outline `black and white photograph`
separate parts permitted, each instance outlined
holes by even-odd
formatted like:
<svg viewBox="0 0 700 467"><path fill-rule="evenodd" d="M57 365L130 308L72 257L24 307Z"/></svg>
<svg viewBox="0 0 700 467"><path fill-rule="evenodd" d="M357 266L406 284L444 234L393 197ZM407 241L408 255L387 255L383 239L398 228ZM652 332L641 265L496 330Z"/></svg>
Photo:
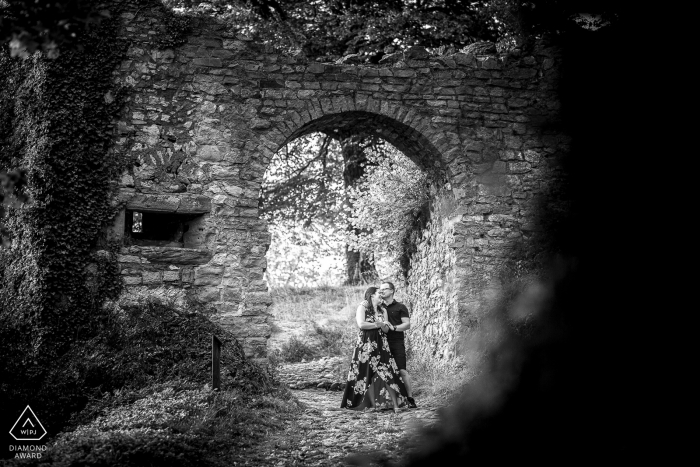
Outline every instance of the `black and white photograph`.
<svg viewBox="0 0 700 467"><path fill-rule="evenodd" d="M640 173L662 169L650 163L652 112L653 90L643 82L662 62L646 54L645 41L658 40L632 8L597 0L307 0L0 0L0 466L111 467L351 466L398 467L493 465L635 465L649 455L653 399L642 396L658 373L645 353L655 353L657 334L644 331L654 290L652 259L670 244L646 241L662 213L649 205L661 190Z"/></svg>

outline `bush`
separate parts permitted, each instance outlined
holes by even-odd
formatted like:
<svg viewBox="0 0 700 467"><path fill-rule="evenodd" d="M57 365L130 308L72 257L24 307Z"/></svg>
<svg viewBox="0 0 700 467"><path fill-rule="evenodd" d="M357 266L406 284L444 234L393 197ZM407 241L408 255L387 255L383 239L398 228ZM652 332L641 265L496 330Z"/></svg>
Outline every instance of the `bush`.
<svg viewBox="0 0 700 467"><path fill-rule="evenodd" d="M3 381L1 389L5 403L21 406L29 402L35 411L41 412L42 421L50 433L56 433L67 426L85 422L97 414L86 413L78 414L89 402L101 399L105 394L118 390L134 390L154 384L175 380L191 382L202 386L211 380L211 334L217 335L223 344L221 356L221 389L236 389L247 394L269 394L277 385L270 371L246 360L242 347L230 333L208 319L211 312L193 303L190 312L183 312L169 304L152 300L122 308L115 305L106 308L102 328L95 337L74 343L69 351L60 357L42 377L40 387L26 387L18 383L10 384ZM3 348L6 342L2 334Z"/></svg>
<svg viewBox="0 0 700 467"><path fill-rule="evenodd" d="M305 341L294 336L292 336L287 342L282 345L278 355L279 359L285 362L300 362L304 359L313 359L316 355L316 350Z"/></svg>
<svg viewBox="0 0 700 467"><path fill-rule="evenodd" d="M314 322L314 329L319 340L319 351L326 356L348 356L354 347L358 329L354 322L343 325L320 325Z"/></svg>

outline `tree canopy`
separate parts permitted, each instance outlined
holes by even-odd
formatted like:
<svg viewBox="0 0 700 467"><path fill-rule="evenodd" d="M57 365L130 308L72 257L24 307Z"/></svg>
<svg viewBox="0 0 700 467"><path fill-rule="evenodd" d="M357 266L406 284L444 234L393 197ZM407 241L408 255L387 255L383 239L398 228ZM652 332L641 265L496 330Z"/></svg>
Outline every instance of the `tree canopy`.
<svg viewBox="0 0 700 467"><path fill-rule="evenodd" d="M230 22L232 28L245 33L255 34L262 40L279 46L302 51L309 57L335 59L347 54L358 54L377 61L384 54L412 45L419 45L430 48L447 47L459 48L474 42L487 40L511 45L528 37L559 34L582 26L594 28L617 21L620 11L616 4L599 0L533 0L526 2L511 0L385 0L211 0L204 2L193 0L161 0L162 4L176 11L217 16ZM57 56L61 48L78 47L80 36L108 16L119 2L115 0L61 0L49 2L28 2L24 0L1 0L0 5L0 41L10 44L13 54L18 55L42 50L49 56ZM146 6L159 0L138 0Z"/></svg>
<svg viewBox="0 0 700 467"><path fill-rule="evenodd" d="M399 277L404 272L398 265L407 264L405 242L413 226L415 215L422 210L428 198L429 186L428 176L407 157L390 144L374 136L360 135L338 139L322 133L316 133L298 138L281 149L272 160L265 176L261 197L262 215L270 221L273 240L269 257L269 275L277 284L292 284L289 280L292 274L303 275L304 284L311 283L314 270L317 274L321 267L309 267L320 260L315 256L336 257L340 252L340 248L345 244L346 283L359 283L374 280L378 274L374 260L379 260L384 266L384 273ZM284 241L294 243L296 248L276 244Z"/></svg>

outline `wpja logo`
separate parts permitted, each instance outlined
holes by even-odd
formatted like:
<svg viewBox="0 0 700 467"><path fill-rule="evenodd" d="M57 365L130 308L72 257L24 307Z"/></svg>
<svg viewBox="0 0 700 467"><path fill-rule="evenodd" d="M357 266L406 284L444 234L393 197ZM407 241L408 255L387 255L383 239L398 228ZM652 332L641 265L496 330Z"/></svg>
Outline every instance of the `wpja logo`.
<svg viewBox="0 0 700 467"><path fill-rule="evenodd" d="M17 441L39 441L45 436L47 432L28 404L9 432ZM46 445L9 445L10 451L16 451L15 458L30 458L37 459L42 457L42 452L46 451Z"/></svg>

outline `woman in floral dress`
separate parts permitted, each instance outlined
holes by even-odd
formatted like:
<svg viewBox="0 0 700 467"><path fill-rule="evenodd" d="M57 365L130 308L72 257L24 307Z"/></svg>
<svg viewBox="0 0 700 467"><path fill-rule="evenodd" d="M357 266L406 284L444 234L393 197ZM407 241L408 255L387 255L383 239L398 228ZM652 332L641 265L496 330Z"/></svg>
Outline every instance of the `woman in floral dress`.
<svg viewBox="0 0 700 467"><path fill-rule="evenodd" d="M407 395L405 386L399 374L395 360L391 355L385 333L392 327L385 315L387 311L378 306L379 299L376 287L369 287L365 293L365 299L358 307L356 315L357 323L360 329L352 360L342 401L341 407L355 410L387 408L393 408L397 412L399 406L405 403Z"/></svg>

